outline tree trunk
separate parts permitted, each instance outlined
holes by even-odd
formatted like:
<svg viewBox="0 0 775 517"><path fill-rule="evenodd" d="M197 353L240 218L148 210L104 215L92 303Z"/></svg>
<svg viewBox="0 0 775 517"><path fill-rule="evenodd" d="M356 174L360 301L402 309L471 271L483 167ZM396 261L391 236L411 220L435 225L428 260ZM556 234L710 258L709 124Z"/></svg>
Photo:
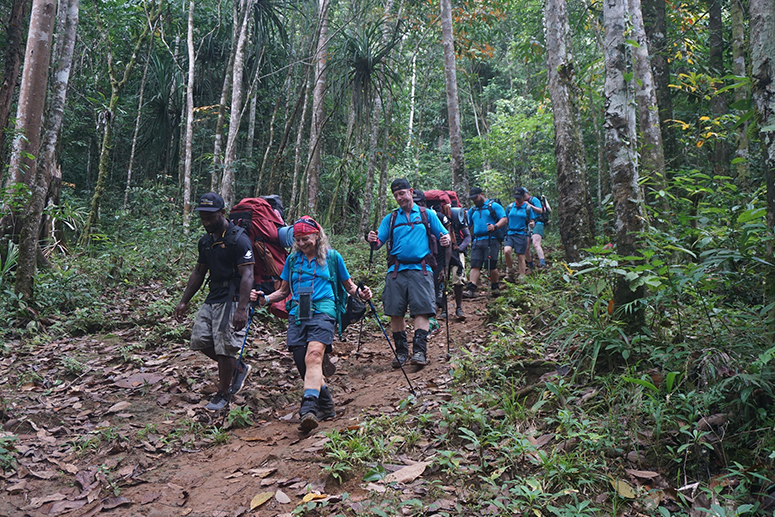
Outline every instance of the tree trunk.
<svg viewBox="0 0 775 517"><path fill-rule="evenodd" d="M149 45L140 86L137 113L133 135L127 173L127 177L123 203L123 210L127 212L128 202L128 196L130 191L133 172L133 166L141 120L141 116L144 98L144 91L147 79L147 74L152 53L153 47L153 39L151 39Z"/></svg>
<svg viewBox="0 0 775 517"><path fill-rule="evenodd" d="M113 56L107 32L101 25L98 12L96 16L98 28L103 34L103 40L106 47L108 71L111 87L111 94L107 110L100 115L104 118L105 127L100 152L98 170L98 175L93 194L89 215L78 243L85 248L91 241L91 234L99 221L99 212L110 168L110 151L112 147L112 136L113 116L123 88L127 83L136 61L137 53L159 17L163 6L163 0L159 2L158 8L149 18L135 44L129 61L125 66L121 80L117 76L113 61Z"/></svg>
<svg viewBox="0 0 775 517"><path fill-rule="evenodd" d="M775 6L775 0L749 0L749 20L751 56L752 97L756 113L763 154L763 169L767 190L767 223L771 232L775 226L775 56ZM769 261L773 261L773 248L770 240L767 251ZM772 284L774 278L769 278L770 297L774 294Z"/></svg>
<svg viewBox="0 0 775 517"><path fill-rule="evenodd" d="M638 233L644 229L641 190L639 186L635 152L636 136L631 94L624 77L626 72L625 40L624 35L626 11L625 4L616 0L604 0L605 50L605 92L606 106L605 123L606 153L609 164L611 188L614 204L617 254L622 257L635 255L637 250ZM644 296L644 290L642 286L633 291L625 278L618 275L614 290L614 306L618 317L625 321L628 332L639 332L644 320L644 311L637 305L622 309L625 305L635 302Z"/></svg>
<svg viewBox="0 0 775 517"><path fill-rule="evenodd" d="M25 10L28 0L14 0L10 13L7 27L5 57L3 80L0 86L0 151L2 151L5 141L5 132L8 122L13 101L13 96L18 79L22 58L22 39Z"/></svg>
<svg viewBox="0 0 775 517"><path fill-rule="evenodd" d="M315 56L315 81L312 104L312 114L309 145L309 162L307 174L307 205L311 214L316 214L317 206L321 160L321 146L319 141L322 137L322 128L324 116L324 99L326 76L326 72L328 37L329 0L318 0L319 10L319 28L318 41Z"/></svg>
<svg viewBox="0 0 775 517"><path fill-rule="evenodd" d="M372 109L370 125L369 156L367 167L367 174L363 197L363 203L358 235L363 235L369 223L369 218L372 212L372 208L374 185L374 177L378 152L380 117L382 113L382 104L380 99L377 95Z"/></svg>
<svg viewBox="0 0 775 517"><path fill-rule="evenodd" d="M442 42L444 52L444 64L447 108L451 154L451 167L453 188L463 200L468 197L468 181L465 171L463 147L460 126L460 114L457 87L456 65L454 49L454 38L452 22L452 13L451 0L440 0L441 12Z"/></svg>
<svg viewBox="0 0 775 517"><path fill-rule="evenodd" d="M257 95L257 91L254 89L251 93L250 98L249 109L248 132L246 142L245 156L248 160L252 159L253 155L254 141L255 137L256 117ZM277 111L277 107L281 103L277 103L273 113L272 122L271 120L270 127L274 122L274 115Z"/></svg>
<svg viewBox="0 0 775 517"><path fill-rule="evenodd" d="M9 163L9 174L7 186L22 182L30 185L34 177L40 144L41 132L46 95L47 76L51 52L51 46L56 8L56 2L52 0L33 0L22 77L17 106L16 126L18 133L14 138L12 152Z"/></svg>
<svg viewBox="0 0 775 517"><path fill-rule="evenodd" d="M710 0L709 23L709 62L711 73L717 81L719 85L723 85L722 77L726 75L723 60L724 43L722 17L721 0ZM720 175L725 176L729 174L729 152L726 140L717 136L713 141L713 155L711 160L714 175ZM727 104L727 93L713 95L711 99L711 108L714 119L719 119L728 112Z"/></svg>
<svg viewBox="0 0 775 517"><path fill-rule="evenodd" d="M674 170L678 168L681 162L681 154L679 150L675 130L671 127L673 116L672 100L670 88L670 66L668 58L670 51L667 44L667 24L665 0L642 0L642 8L645 30L647 36L657 103L659 107L659 117L664 150L663 154L666 163L666 167Z"/></svg>
<svg viewBox="0 0 775 517"><path fill-rule="evenodd" d="M233 14L232 43L229 58L224 76L221 94L218 107L218 113L214 138L213 163L213 167L210 190L214 192L218 189L219 181L223 166L223 158L222 154L223 146L223 132L225 117L226 104L231 88L234 62L237 45L237 39L240 31L239 0L233 0Z"/></svg>
<svg viewBox="0 0 775 517"><path fill-rule="evenodd" d="M289 220L295 220L301 204L301 200L297 201L297 193L299 190L299 173L301 166L301 148L304 129L306 124L307 112L310 101L307 97L311 97L313 85L314 77L311 73L307 76L309 80L305 88L302 88L302 91L307 93L304 100L301 117L297 129L292 182L292 193L289 208Z"/></svg>
<svg viewBox="0 0 775 517"><path fill-rule="evenodd" d="M39 246L38 239L44 206L56 165L55 155L58 138L61 127L72 61L78 21L79 0L69 0L60 2L53 80L53 88L45 133L43 138L33 183L31 187L32 195L24 215L21 231L16 277L15 291L30 301L33 297L33 280L36 269L36 260Z"/></svg>
<svg viewBox="0 0 775 517"><path fill-rule="evenodd" d="M235 53L232 82L232 99L230 113L229 129L226 146L220 190L227 209L233 205L234 201L236 145L241 119L242 103L245 48L248 40L248 31L251 8L254 0L242 0L241 25Z"/></svg>
<svg viewBox="0 0 775 517"><path fill-rule="evenodd" d="M547 50L548 84L554 118L555 140L555 154L557 166L557 173L559 230L564 247L566 260L573 262L581 258L582 249L588 247L592 243L591 227L587 209L586 162L580 134L573 80L574 71L572 58L567 49L566 44L569 30L566 0L547 0L545 6L545 19Z"/></svg>
<svg viewBox="0 0 775 517"><path fill-rule="evenodd" d="M410 104L408 126L407 145L406 143L407 150L411 150L413 143L414 120L416 101L415 95L416 81L416 63L417 55L415 52L412 57L411 87L410 94Z"/></svg>
<svg viewBox="0 0 775 517"><path fill-rule="evenodd" d="M643 141L640 147L641 165L642 174L646 175L650 178L648 194L649 201L654 204L662 217L669 212L670 208L666 196L660 197L659 192L665 190L665 161L656 94L650 60L649 50L645 32L640 0L629 0L628 5L632 30L631 38L639 44L632 48L634 56L634 69L636 81L636 94L640 131L643 136Z"/></svg>
<svg viewBox="0 0 775 517"><path fill-rule="evenodd" d="M741 80L747 76L746 63L745 32L745 22L742 0L730 0L730 5L732 32L732 38L733 74ZM746 121L736 129L736 145L735 158L738 162L734 165L737 184L747 190L750 186L749 160L748 151L749 147L748 136L748 122ZM734 98L736 103L744 103L749 97L748 85L735 88Z"/></svg>
<svg viewBox="0 0 775 517"><path fill-rule="evenodd" d="M188 61L188 73L186 89L186 119L184 151L183 192L183 224L185 236L189 234L191 213L191 181L193 157L193 125L194 107L193 90L195 78L195 58L193 31L194 31L194 19L195 1L191 0L189 4L187 39Z"/></svg>

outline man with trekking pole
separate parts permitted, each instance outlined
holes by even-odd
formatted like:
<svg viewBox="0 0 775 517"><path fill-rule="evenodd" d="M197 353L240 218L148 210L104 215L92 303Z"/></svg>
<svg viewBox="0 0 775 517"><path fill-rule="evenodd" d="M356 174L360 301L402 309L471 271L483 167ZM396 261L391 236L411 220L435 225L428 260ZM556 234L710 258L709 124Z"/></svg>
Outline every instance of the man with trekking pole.
<svg viewBox="0 0 775 517"><path fill-rule="evenodd" d="M225 205L221 196L215 193L207 193L201 197L196 210L207 233L198 242L198 260L189 278L181 300L174 310L174 317L179 322L183 321L190 301L202 286L209 270L209 294L197 314L191 334L190 348L201 352L218 364L218 391L204 408L213 411L220 411L228 406L231 395L236 393L242 388L251 368L239 359L247 334L249 296L254 281L253 272L254 257L251 242L243 229L233 224L225 216Z"/></svg>
<svg viewBox="0 0 775 517"><path fill-rule="evenodd" d="M434 289L433 270L437 245L448 246L451 242L449 234L433 211L416 205L413 200L413 190L407 179L401 178L392 181L391 190L399 208L384 217L377 232L370 231L366 239L375 250L387 243L388 267L383 295L384 312L391 318L390 324L396 351L392 366L398 370L410 358L407 343L406 324L404 318L407 308L414 319L413 354L410 363L421 368L427 364L427 341L429 330L429 318L436 314L436 299Z"/></svg>

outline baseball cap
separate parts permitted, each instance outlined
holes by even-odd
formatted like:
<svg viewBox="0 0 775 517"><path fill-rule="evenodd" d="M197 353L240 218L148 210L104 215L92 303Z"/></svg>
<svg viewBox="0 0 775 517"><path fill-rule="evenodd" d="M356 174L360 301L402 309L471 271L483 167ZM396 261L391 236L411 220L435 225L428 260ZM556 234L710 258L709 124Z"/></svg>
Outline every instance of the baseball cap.
<svg viewBox="0 0 775 517"><path fill-rule="evenodd" d="M211 192L205 194L200 197L197 208L194 211L215 212L225 209L225 205L224 201L221 196L216 193Z"/></svg>
<svg viewBox="0 0 775 517"><path fill-rule="evenodd" d="M469 194L469 199L471 199L481 194L483 194L483 190L478 187L474 187L470 189Z"/></svg>

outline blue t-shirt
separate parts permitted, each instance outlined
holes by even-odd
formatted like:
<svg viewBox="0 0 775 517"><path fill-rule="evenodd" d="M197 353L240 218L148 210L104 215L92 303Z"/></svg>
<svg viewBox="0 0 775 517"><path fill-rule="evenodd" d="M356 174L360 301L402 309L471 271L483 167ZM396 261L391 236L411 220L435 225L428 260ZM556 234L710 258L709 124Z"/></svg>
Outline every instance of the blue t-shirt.
<svg viewBox="0 0 775 517"><path fill-rule="evenodd" d="M481 208L474 206L468 210L468 216L470 224L473 228L474 241L476 241L488 238L487 224L491 224L495 225L501 218L506 217L506 213L500 203L492 202L492 207L496 215L495 219L488 207L490 200L487 198Z"/></svg>
<svg viewBox="0 0 775 517"><path fill-rule="evenodd" d="M394 227L391 254L396 256L400 266L398 271L407 270L418 270L422 268L421 262L430 252L427 233L423 222L418 204L414 204L408 219L406 213L399 207ZM427 208L426 212L431 232L437 239L448 233L433 210ZM378 238L380 242L386 242L390 236L390 226L391 212L383 218L378 230ZM391 265L387 271L392 271L395 267Z"/></svg>
<svg viewBox="0 0 775 517"><path fill-rule="evenodd" d="M534 218L534 214L529 203L524 203L520 206L518 208L514 202L507 207L508 211L508 235L525 235L527 222L530 218Z"/></svg>
<svg viewBox="0 0 775 517"><path fill-rule="evenodd" d="M301 289L312 289L311 301L314 302L329 299L332 303L335 299L327 261L325 266L318 265L316 257L309 261L301 251L288 256L281 274L281 279L288 282L292 293L293 306L289 314L295 315L299 298L297 292ZM336 254L337 260L336 269L339 283L350 279L350 275L340 254ZM327 259L331 259L330 253Z"/></svg>

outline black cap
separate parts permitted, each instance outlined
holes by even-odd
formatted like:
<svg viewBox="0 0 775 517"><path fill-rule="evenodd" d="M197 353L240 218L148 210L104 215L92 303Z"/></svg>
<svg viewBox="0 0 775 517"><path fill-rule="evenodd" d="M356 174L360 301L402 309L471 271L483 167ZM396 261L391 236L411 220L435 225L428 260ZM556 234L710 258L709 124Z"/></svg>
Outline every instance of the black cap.
<svg viewBox="0 0 775 517"><path fill-rule="evenodd" d="M521 198L525 196L526 190L522 187L516 187L514 191L514 197L517 198Z"/></svg>
<svg viewBox="0 0 775 517"><path fill-rule="evenodd" d="M216 212L225 209L225 205L224 201L220 195L216 193L211 192L205 194L200 197L198 205L195 211Z"/></svg>
<svg viewBox="0 0 775 517"><path fill-rule="evenodd" d="M396 178L391 184L391 192L395 192L399 190L403 190L411 188L410 184L407 179L403 178Z"/></svg>
<svg viewBox="0 0 775 517"><path fill-rule="evenodd" d="M413 202L418 204L426 202L426 198L423 191L419 190L414 190L413 193Z"/></svg>
<svg viewBox="0 0 775 517"><path fill-rule="evenodd" d="M478 187L474 187L470 189L469 194L469 199L473 199L475 197L481 194L483 194L483 190Z"/></svg>

